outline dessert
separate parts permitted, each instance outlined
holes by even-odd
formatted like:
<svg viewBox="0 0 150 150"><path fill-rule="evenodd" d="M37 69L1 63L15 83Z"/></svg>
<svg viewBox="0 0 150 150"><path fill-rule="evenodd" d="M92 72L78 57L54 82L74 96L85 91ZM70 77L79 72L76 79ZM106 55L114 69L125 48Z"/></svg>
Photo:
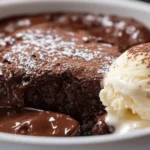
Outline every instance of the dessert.
<svg viewBox="0 0 150 150"><path fill-rule="evenodd" d="M140 129L143 128L150 127L150 71L150 43L145 43L147 44L142 44L131 48L124 53L113 63L108 72L106 75L104 82L104 89L100 91L100 96L101 100L106 108L107 113L108 113L105 119L106 123L115 127L115 132L123 134L132 130Z"/></svg>
<svg viewBox="0 0 150 150"><path fill-rule="evenodd" d="M100 84L106 71L118 56L127 48L140 43L144 43L150 41L150 32L144 25L132 19L115 16L73 13L52 13L50 14L34 15L9 18L1 21L0 26L0 48L1 52L0 59L0 106L6 107L10 106L14 108L21 108L28 107L51 111L68 115L78 121L80 125L79 135L91 135L96 134L93 128L97 121L97 117L98 117L105 113L104 107L99 99L99 92L102 87Z"/></svg>

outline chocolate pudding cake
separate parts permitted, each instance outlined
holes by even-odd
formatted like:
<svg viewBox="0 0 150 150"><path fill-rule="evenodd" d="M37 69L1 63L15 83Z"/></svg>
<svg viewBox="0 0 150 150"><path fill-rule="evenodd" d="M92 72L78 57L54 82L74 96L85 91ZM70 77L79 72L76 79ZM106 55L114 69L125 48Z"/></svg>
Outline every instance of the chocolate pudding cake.
<svg viewBox="0 0 150 150"><path fill-rule="evenodd" d="M150 34L149 29L139 22L133 19L109 15L100 15L84 13L51 13L49 14L45 14L25 16L13 17L1 20L0 23L0 85L0 106L3 107L1 111L5 117L9 106L15 113L11 119L11 114L8 120L4 119L6 126L0 128L0 131L5 132L9 132L19 134L35 135L34 133L37 129L41 130L41 126L35 127L35 129L31 129L30 127L23 126L23 131L18 129L13 131L10 127L17 120L24 118L21 124L31 117L32 123L37 125L42 118L46 124L49 122L45 118L52 118L56 121L55 116L64 116L61 121L57 121L57 127L59 132L55 135L49 127L51 125L46 125L46 128L41 135L41 131L36 135L47 136L53 136L94 135L107 134L111 132L103 121L102 126L98 126L97 119L106 112L99 98L99 92L102 87L101 83L105 72L116 58L129 47L143 43L150 42ZM24 111L23 107L28 107L43 110L39 121L39 112ZM65 131L65 126L64 122L66 122L66 127L69 131ZM59 126L63 123L64 126ZM24 132L25 129L29 132ZM67 132L69 134L63 134ZM10 121L10 126L8 125Z"/></svg>

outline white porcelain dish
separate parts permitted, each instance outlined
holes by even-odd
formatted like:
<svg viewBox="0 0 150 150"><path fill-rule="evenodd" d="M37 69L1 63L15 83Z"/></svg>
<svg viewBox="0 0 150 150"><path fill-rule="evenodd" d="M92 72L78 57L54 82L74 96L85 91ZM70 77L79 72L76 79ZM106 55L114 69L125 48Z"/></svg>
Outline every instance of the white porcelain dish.
<svg viewBox="0 0 150 150"><path fill-rule="evenodd" d="M0 133L0 150L77 150L75 149L82 150L140 150L150 150L149 138L150 140L150 128L143 130L137 131L123 135L119 135L115 134L109 135L89 137L71 137L67 138L51 137L38 137L15 135L4 133ZM115 14L123 16L127 16L135 18L139 20L145 24L150 28L150 5L148 4L135 1L119 1L97 0L83 0L85 1L77 0L32 0L28 1L18 0L0 0L0 18L1 18L18 14L33 13L47 12L56 11L60 11L89 12L104 13Z"/></svg>

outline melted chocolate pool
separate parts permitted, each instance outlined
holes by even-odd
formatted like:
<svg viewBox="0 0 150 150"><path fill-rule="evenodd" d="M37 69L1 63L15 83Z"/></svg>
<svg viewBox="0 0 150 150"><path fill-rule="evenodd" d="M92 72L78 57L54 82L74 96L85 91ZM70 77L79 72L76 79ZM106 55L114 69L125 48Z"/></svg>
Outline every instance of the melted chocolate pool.
<svg viewBox="0 0 150 150"><path fill-rule="evenodd" d="M52 112L48 111L43 111L31 109L16 110L11 108L1 108L0 111L0 132L6 132L16 134L30 135L37 136L70 136L76 134L77 128L78 130L79 126L78 122L67 115Z"/></svg>

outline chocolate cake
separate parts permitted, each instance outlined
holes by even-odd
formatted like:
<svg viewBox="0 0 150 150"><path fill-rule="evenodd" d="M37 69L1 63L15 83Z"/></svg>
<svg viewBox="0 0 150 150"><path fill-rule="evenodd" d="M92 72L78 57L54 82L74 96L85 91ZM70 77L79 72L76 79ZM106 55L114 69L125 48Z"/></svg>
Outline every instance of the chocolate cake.
<svg viewBox="0 0 150 150"><path fill-rule="evenodd" d="M106 112L99 99L99 92L101 88L100 83L102 80L105 72L116 58L126 49L134 45L150 41L150 32L144 25L132 19L115 16L87 14L67 13L50 13L52 14L33 15L8 18L0 21L0 49L1 53L0 58L0 106L8 107L9 106L16 108L30 107L62 113L70 116L77 120L80 125L80 131L79 135L89 135L96 134L93 128L97 120L96 118Z"/></svg>
<svg viewBox="0 0 150 150"><path fill-rule="evenodd" d="M98 117L97 116L97 121L92 130L92 135L102 135L109 134L114 132L114 127L110 126L107 125L105 121L105 116L106 118L107 113L102 115Z"/></svg>

